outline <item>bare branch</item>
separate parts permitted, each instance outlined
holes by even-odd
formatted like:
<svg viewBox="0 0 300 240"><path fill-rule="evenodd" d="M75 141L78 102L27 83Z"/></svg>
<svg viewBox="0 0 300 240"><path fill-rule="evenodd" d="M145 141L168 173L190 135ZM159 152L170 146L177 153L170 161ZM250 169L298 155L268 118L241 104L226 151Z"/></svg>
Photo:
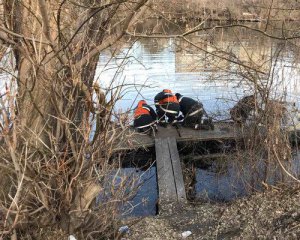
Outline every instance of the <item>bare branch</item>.
<svg viewBox="0 0 300 240"><path fill-rule="evenodd" d="M131 22L133 19L138 10L147 3L148 0L139 0L139 1L136 5L131 11L131 12L126 18L123 23L122 29L118 35L114 37L111 37L103 41L105 42L100 45L95 47L90 51L75 65L76 69L81 69L81 67L85 65L88 61L88 60L101 51L107 48L112 45L117 41L121 39L126 32L126 31L130 26Z"/></svg>

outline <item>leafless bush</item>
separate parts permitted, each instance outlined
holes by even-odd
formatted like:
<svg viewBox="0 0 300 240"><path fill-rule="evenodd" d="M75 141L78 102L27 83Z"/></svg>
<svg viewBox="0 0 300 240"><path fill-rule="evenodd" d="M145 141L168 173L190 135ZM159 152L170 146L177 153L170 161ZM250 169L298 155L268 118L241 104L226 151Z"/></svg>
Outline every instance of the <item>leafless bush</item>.
<svg viewBox="0 0 300 240"><path fill-rule="evenodd" d="M292 148L290 138L291 132L286 131L282 126L282 121L287 111L284 103L279 101L272 100L265 98L263 103L255 107L258 113L251 121L237 128L238 137L235 154L230 156L236 165L235 170L240 171L239 175L243 177L246 185L250 191L255 189L274 184L283 183L287 180L294 182L299 182L298 176L292 173ZM250 179L246 177L244 176L250 176Z"/></svg>
<svg viewBox="0 0 300 240"><path fill-rule="evenodd" d="M110 236L114 234L114 228L119 218L122 204L128 200L130 196L127 190L136 185L133 178L128 182L127 178L121 179L116 187L113 181L115 173L114 169L119 168L118 164L113 164L109 162L115 142L120 141L117 128L110 121L111 113L106 113L105 120L100 123L106 126L91 140L93 123L87 114L79 126L76 126L76 133L83 139L79 144L75 142L71 138L67 140L70 144L63 144L57 141L57 138L49 133L50 144L44 149L40 149L29 143L36 142L46 146L42 139L28 129L28 138L24 139L21 134L21 126L15 113L16 109L15 101L16 89L8 87L5 97L1 98L1 137L2 141L0 166L1 188L0 206L1 218L1 236L4 237L12 234L20 236L25 239L33 237L40 239L51 239L50 235L56 231L63 235L72 233L82 238L93 239L97 236ZM69 131L74 127L74 123L65 117L64 119L57 119L59 124L64 126L65 131ZM98 118L102 111L94 114L94 118ZM105 112L111 112L109 106ZM100 200L96 201L97 195Z"/></svg>
<svg viewBox="0 0 300 240"><path fill-rule="evenodd" d="M0 20L1 24L0 37L2 47L0 55L8 54L12 60L9 66L1 66L2 73L6 73L5 80L9 85L1 98L0 129L1 138L0 167L1 184L6 184L1 190L0 209L0 238L49 239L55 237L56 232L61 235L74 234L80 238L93 239L113 235L121 203L127 199L128 191L124 191L134 182L122 180L118 187L114 186L111 180L116 165L109 161L117 141L122 141L121 135L123 130L118 130L118 123L111 121L115 102L119 97L117 92L104 93L102 88L93 83L100 52L108 48L122 38L126 30L133 26L147 0L135 2L123 1L110 1L106 2L78 0L72 1L47 1L43 0L33 1L0 1Z"/></svg>

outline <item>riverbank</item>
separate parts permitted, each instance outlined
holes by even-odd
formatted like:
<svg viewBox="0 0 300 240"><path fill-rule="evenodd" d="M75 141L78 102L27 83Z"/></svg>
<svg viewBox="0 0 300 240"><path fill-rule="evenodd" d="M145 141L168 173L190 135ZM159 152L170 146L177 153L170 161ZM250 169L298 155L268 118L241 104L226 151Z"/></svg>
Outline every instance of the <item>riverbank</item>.
<svg viewBox="0 0 300 240"><path fill-rule="evenodd" d="M258 193L246 198L241 199L228 203L205 203L191 204L184 206L169 206L164 213L158 216L145 218L130 227L130 232L122 238L132 240L145 239L149 240L153 239L182 239L181 234L185 231L190 231L193 233L186 239L300 239L300 187L291 189L289 188L283 189L271 188L263 193Z"/></svg>
<svg viewBox="0 0 300 240"><path fill-rule="evenodd" d="M271 20L288 21L299 20L299 3L283 1L279 0L275 2L259 2L235 0L236 1L224 0L222 2L215 0L179 0L168 1L156 0L154 4L154 8L160 14L156 14L163 18L179 20L180 19L188 21L195 19L201 19L205 21L209 19L222 20L244 20L261 21L264 19L268 21Z"/></svg>

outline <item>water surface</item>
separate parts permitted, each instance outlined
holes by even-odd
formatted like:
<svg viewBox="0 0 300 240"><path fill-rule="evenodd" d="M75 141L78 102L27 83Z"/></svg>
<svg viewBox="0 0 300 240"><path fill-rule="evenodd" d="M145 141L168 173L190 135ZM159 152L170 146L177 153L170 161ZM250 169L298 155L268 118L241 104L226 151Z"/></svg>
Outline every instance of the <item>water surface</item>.
<svg viewBox="0 0 300 240"><path fill-rule="evenodd" d="M138 100L143 99L147 100L149 104L153 104L153 99L156 93L165 88L202 101L207 112L228 117L228 110L241 96L251 94L254 90L254 84L249 81L248 69L243 68L234 63L238 59L242 64L256 68L273 76L258 75L258 79L268 86L272 85L273 95L294 102L299 106L300 82L299 66L297 62L296 45L291 43L290 44L265 38L260 34L243 30L239 31L235 29L220 29L212 31L194 34L188 39L200 47L195 48L182 39L177 38L141 39L131 39L121 44L113 55L109 52L102 53L100 57L96 77L102 87L108 88L112 86L123 85L122 98L115 106L115 110L123 112L132 110L136 105ZM232 61L227 61L214 56L216 54ZM254 25L259 28L259 23ZM269 83L272 78L274 83ZM276 61L274 59L276 54Z"/></svg>

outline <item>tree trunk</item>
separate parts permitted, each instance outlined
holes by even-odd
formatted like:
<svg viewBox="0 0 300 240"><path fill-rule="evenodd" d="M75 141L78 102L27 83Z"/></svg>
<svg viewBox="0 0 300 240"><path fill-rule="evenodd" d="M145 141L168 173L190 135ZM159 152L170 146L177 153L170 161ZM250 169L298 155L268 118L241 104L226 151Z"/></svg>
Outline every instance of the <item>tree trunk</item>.
<svg viewBox="0 0 300 240"><path fill-rule="evenodd" d="M49 146L52 136L61 137L64 141L67 136L60 129L62 125L57 123L57 118L72 122L76 126L73 130L81 124L83 113L92 111L92 85L99 56L101 50L109 46L119 39L130 25L137 12L148 0L142 0L132 7L131 11L117 27L120 31L115 30L115 35L107 37L107 32L115 22L114 17L120 15L118 11L123 1L108 1L104 4L99 4L84 11L78 6L67 1L50 1L42 0L32 1L28 0L18 1L10 1L6 0L7 10L11 11L11 15L6 16L6 23L16 35L12 37L19 46L15 51L16 66L18 71L18 81L19 93L17 101L22 130L26 135L25 139L35 139L30 142L39 147L43 145ZM83 0L77 4L86 6L95 1ZM73 137L77 134L71 133Z"/></svg>

